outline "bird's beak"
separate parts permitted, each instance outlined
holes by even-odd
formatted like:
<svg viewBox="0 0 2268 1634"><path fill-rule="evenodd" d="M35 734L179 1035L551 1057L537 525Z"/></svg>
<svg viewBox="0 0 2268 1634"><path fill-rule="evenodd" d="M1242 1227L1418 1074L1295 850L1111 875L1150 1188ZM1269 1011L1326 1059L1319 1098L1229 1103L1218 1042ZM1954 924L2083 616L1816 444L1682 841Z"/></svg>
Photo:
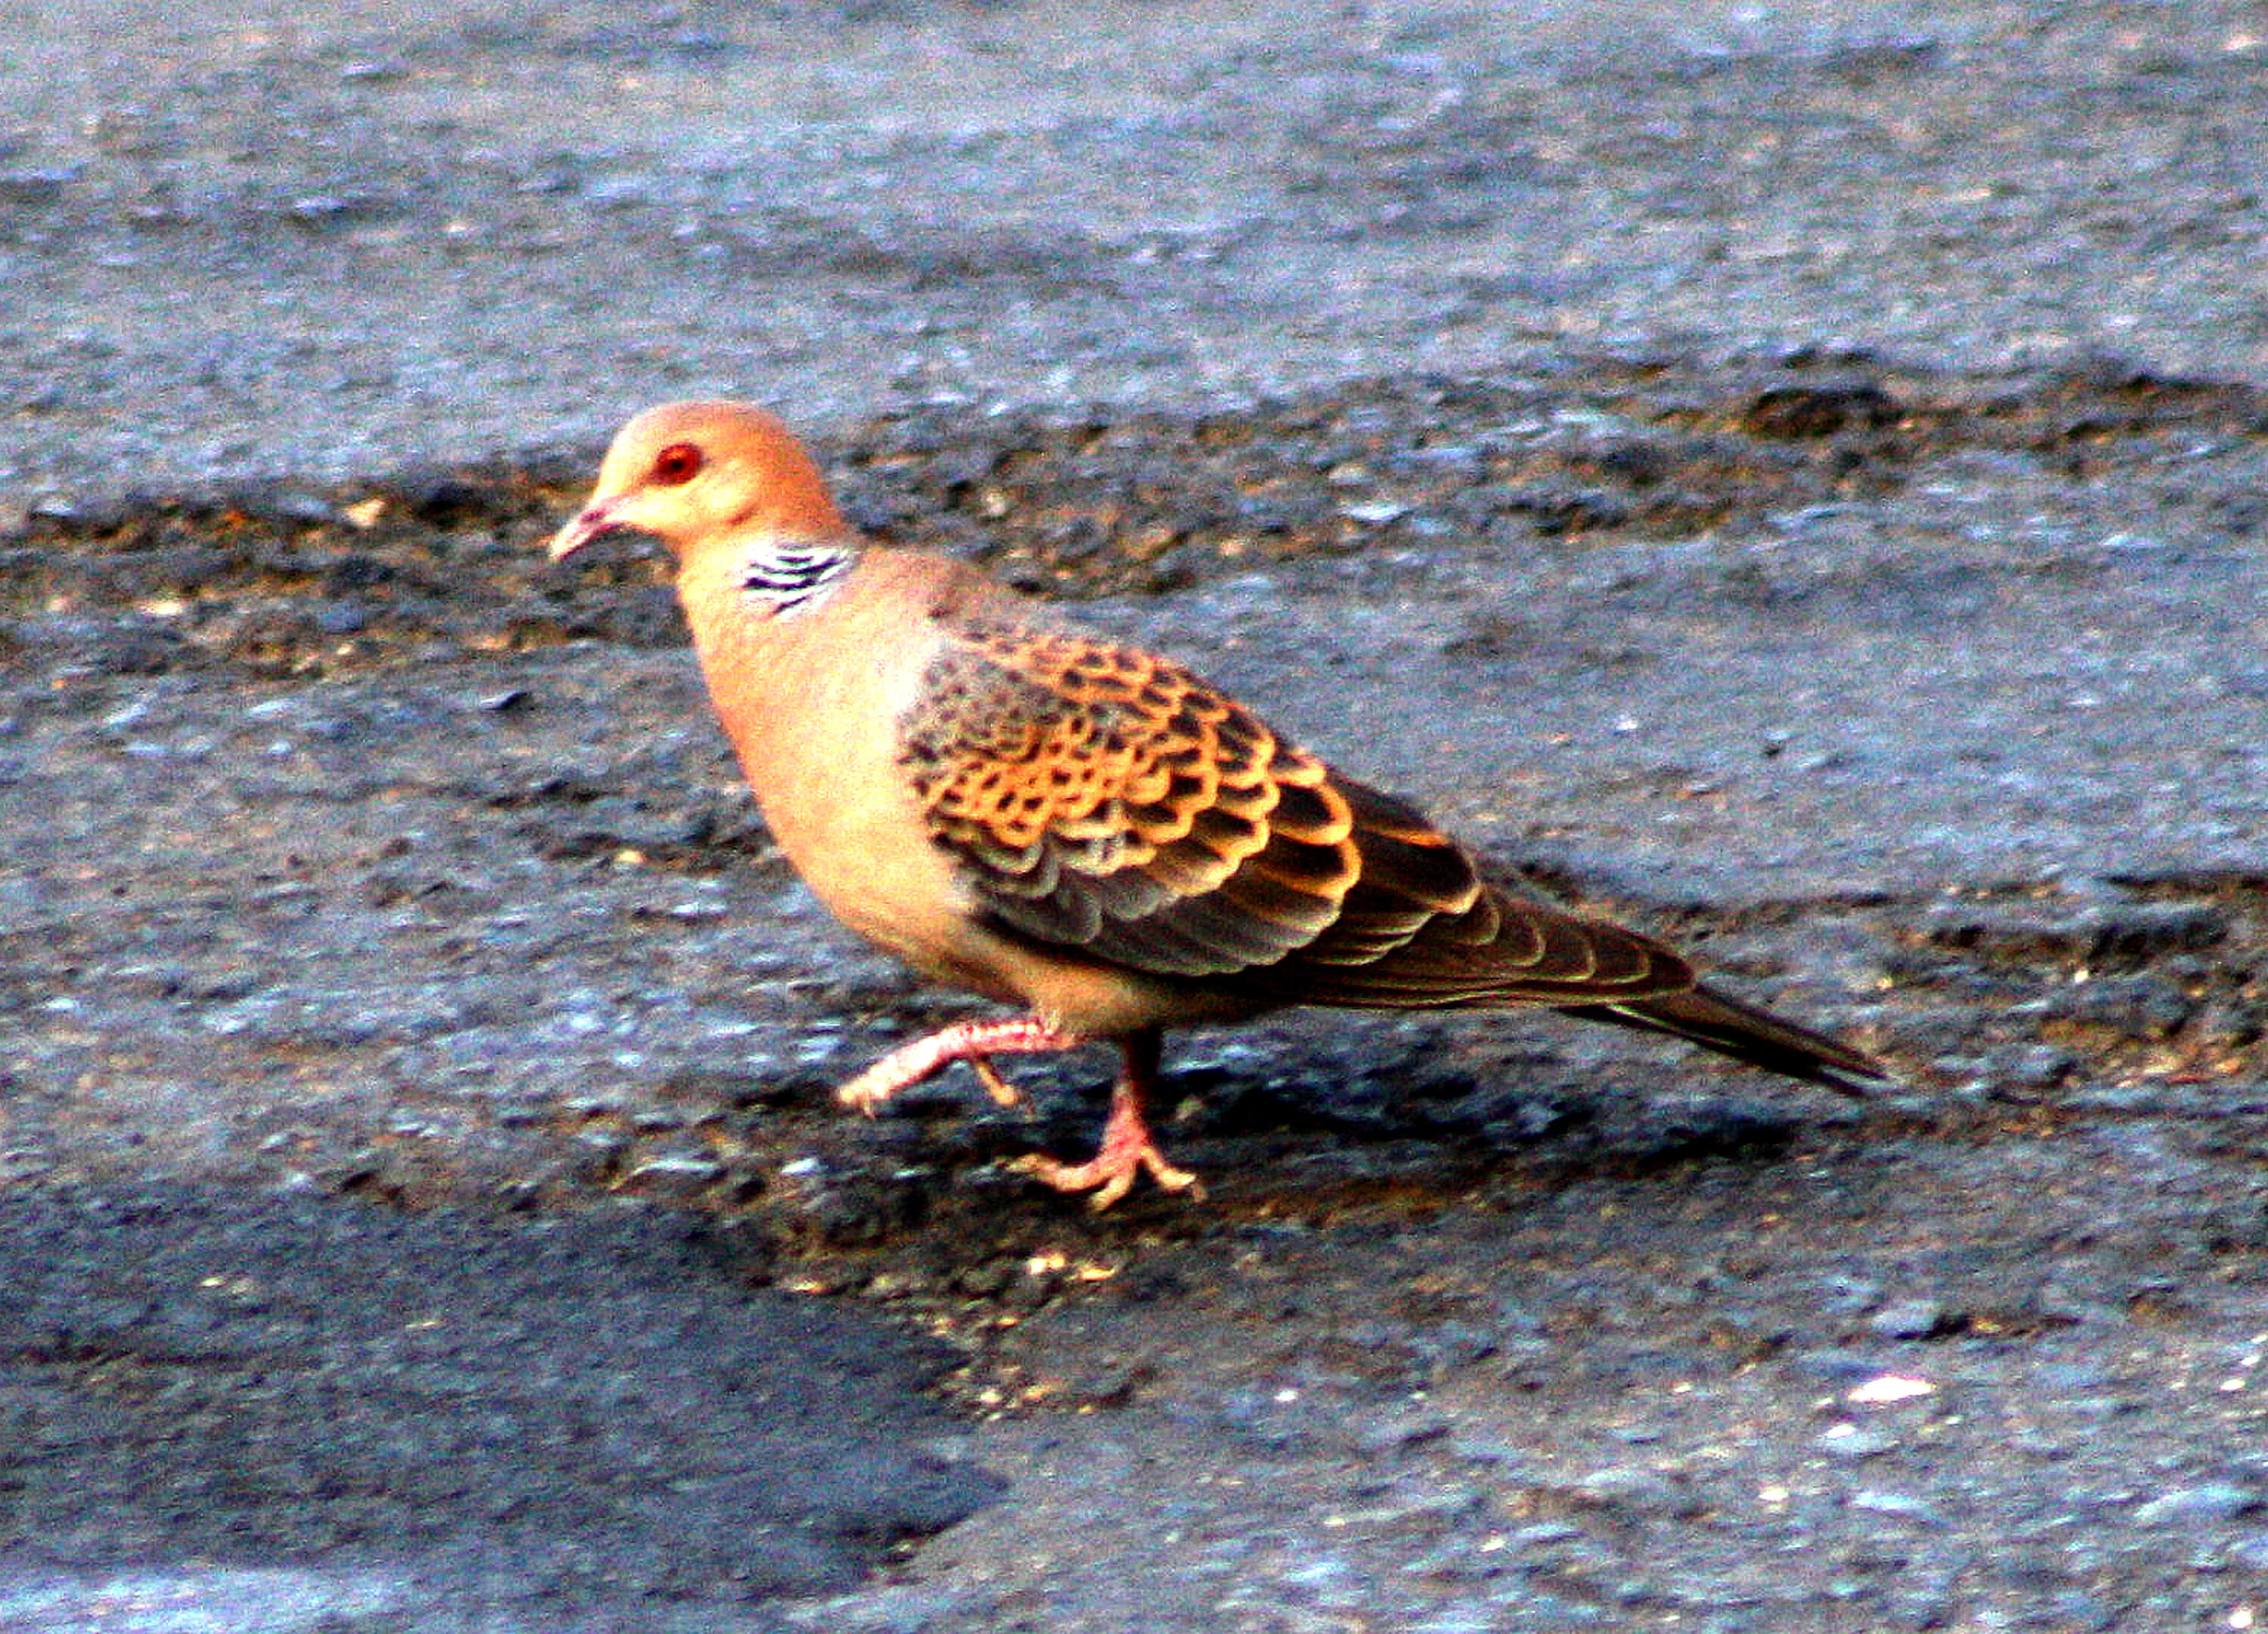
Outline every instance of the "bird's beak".
<svg viewBox="0 0 2268 1634"><path fill-rule="evenodd" d="M615 527L615 505L611 500L594 499L556 534L549 543L548 555L552 563L562 562Z"/></svg>

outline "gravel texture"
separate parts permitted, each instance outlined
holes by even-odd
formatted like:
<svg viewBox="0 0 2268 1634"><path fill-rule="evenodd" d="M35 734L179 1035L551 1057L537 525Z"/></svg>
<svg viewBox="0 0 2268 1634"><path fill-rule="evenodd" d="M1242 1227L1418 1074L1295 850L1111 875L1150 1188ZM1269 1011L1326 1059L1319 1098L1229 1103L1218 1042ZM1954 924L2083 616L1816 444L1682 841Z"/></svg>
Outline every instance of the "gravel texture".
<svg viewBox="0 0 2268 1634"><path fill-rule="evenodd" d="M2261 252L2268 33L2241 6L1610 7L1567 2L1523 18L1412 4L1281 18L1264 8L722 7L25 14L0 91L0 1630L986 1630L2246 1629L2268 1611L2268 1455L2262 1454L2268 981ZM965 1009L841 937L778 863L706 715L666 589L634 552L563 573L536 551L626 409L694 389L765 396L811 427L854 515L885 535L946 548L1187 659L1350 769L1414 796L1495 856L1691 946L1734 987L1879 1048L1910 1086L1860 1108L1558 1017L1285 1018L1173 1041L1169 1149L1206 1178L1203 1203L1140 1191L1100 1218L1006 1171L1005 1158L1092 1142L1106 1063L1032 1066L1028 1117L948 1079L870 1123L836 1114L828 1087L895 1040Z"/></svg>

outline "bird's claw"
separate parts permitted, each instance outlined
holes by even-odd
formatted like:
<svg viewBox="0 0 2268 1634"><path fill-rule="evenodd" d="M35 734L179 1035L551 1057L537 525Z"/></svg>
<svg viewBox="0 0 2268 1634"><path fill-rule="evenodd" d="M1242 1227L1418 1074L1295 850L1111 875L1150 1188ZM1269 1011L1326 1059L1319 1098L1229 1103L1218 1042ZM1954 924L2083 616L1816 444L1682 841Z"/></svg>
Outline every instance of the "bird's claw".
<svg viewBox="0 0 2268 1634"><path fill-rule="evenodd" d="M1014 1108L1025 1104L1027 1099L1023 1093L1005 1078L989 1058L980 1056L967 1056L967 1064L986 1093L996 1104L1005 1108Z"/></svg>
<svg viewBox="0 0 2268 1634"><path fill-rule="evenodd" d="M1069 1164L1037 1152L1015 1159L1012 1167L1064 1193L1090 1192L1089 1207L1098 1212L1110 1208L1128 1193L1138 1174L1147 1173L1156 1184L1169 1191L1187 1191L1198 1199L1204 1193L1197 1174L1169 1164L1145 1134L1137 1145L1107 1141L1095 1157L1081 1164Z"/></svg>

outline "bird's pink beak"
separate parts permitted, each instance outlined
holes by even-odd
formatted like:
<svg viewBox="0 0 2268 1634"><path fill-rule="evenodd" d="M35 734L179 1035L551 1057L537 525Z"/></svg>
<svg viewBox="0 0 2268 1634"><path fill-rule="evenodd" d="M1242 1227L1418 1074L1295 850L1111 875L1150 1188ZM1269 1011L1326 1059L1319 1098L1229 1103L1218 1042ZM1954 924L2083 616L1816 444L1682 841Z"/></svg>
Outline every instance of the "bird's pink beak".
<svg viewBox="0 0 2268 1634"><path fill-rule="evenodd" d="M548 544L548 556L552 562L561 562L615 527L613 501L594 500L559 530Z"/></svg>

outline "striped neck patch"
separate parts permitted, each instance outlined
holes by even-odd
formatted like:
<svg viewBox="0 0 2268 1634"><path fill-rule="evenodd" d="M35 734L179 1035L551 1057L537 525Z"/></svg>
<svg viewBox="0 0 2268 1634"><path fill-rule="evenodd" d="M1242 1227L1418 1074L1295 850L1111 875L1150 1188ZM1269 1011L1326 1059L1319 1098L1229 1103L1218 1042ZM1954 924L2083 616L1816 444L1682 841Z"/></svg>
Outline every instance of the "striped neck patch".
<svg viewBox="0 0 2268 1634"><path fill-rule="evenodd" d="M769 542L748 558L740 582L742 592L774 616L796 612L820 600L855 566L858 553L855 548L840 544Z"/></svg>

